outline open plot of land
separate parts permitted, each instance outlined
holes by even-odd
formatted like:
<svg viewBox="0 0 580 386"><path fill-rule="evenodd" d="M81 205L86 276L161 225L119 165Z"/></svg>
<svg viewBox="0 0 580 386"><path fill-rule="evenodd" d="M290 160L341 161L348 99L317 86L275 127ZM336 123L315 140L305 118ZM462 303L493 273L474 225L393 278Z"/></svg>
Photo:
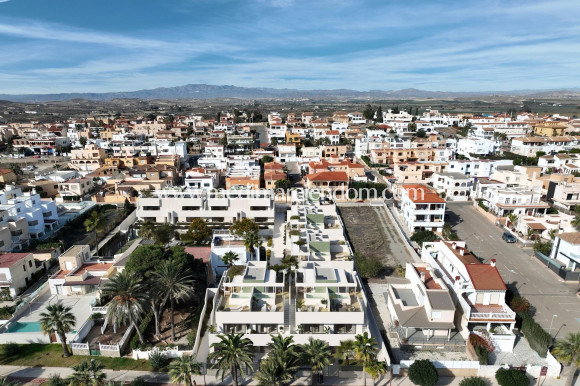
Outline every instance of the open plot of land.
<svg viewBox="0 0 580 386"><path fill-rule="evenodd" d="M403 265L407 262L412 262L413 258L405 247L404 242L399 235L382 207L373 207L366 205L350 205L346 206L340 205L340 211L341 215L348 232L349 237L355 252L367 257L380 259L384 265L393 268L400 264Z"/></svg>

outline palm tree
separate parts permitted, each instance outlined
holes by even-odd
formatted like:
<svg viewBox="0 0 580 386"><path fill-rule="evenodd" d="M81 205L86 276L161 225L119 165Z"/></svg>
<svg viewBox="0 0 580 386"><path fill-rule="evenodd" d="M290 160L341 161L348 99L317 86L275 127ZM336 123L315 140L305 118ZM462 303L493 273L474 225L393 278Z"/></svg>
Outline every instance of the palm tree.
<svg viewBox="0 0 580 386"><path fill-rule="evenodd" d="M64 379L58 374L51 374L48 380L47 386L69 386L70 384L69 380Z"/></svg>
<svg viewBox="0 0 580 386"><path fill-rule="evenodd" d="M105 223L104 218L97 210L93 210L88 218L84 221L83 225L84 225L87 232L95 231L95 243L98 248L98 233L103 231Z"/></svg>
<svg viewBox="0 0 580 386"><path fill-rule="evenodd" d="M344 341L340 341L339 345L336 349L336 353L338 358L344 361L344 366L349 366L349 358L354 357L355 341L353 340L346 340Z"/></svg>
<svg viewBox="0 0 580 386"><path fill-rule="evenodd" d="M114 323L118 322L124 325L129 324L134 327L138 335L140 343L145 345L145 341L139 328L138 323L144 312L144 306L147 300L147 289L143 284L142 278L125 270L113 276L103 289L103 295L111 298L108 308L106 318Z"/></svg>
<svg viewBox="0 0 580 386"><path fill-rule="evenodd" d="M9 380L8 379L6 376L2 376L1 378L0 376L0 386L17 386L18 384Z"/></svg>
<svg viewBox="0 0 580 386"><path fill-rule="evenodd" d="M576 370L580 367L580 331L575 333L569 333L565 340L558 341L551 353L559 360L565 363L569 370L568 378L566 384L567 386L571 386L573 381Z"/></svg>
<svg viewBox="0 0 580 386"><path fill-rule="evenodd" d="M194 360L193 356L183 355L182 357L178 357L171 362L169 366L169 375L172 381L176 383L183 383L187 386L197 386L196 382L194 378L195 375L201 375L202 365Z"/></svg>
<svg viewBox="0 0 580 386"><path fill-rule="evenodd" d="M246 248L250 253L252 259L254 255L254 251L256 247L260 247L262 243L259 237L257 232L252 231L250 232L249 232L245 235L244 244Z"/></svg>
<svg viewBox="0 0 580 386"><path fill-rule="evenodd" d="M74 372L70 377L71 384L77 386L96 386L103 385L106 378L106 374L102 371L105 366L94 360L84 361L72 367Z"/></svg>
<svg viewBox="0 0 580 386"><path fill-rule="evenodd" d="M527 230L527 235L528 239L532 240L536 234L536 230L533 229L529 227Z"/></svg>
<svg viewBox="0 0 580 386"><path fill-rule="evenodd" d="M509 213L511 214L508 214L507 218L509 222L509 227L510 225L513 230L518 220L518 216L513 213Z"/></svg>
<svg viewBox="0 0 580 386"><path fill-rule="evenodd" d="M155 228L155 224L153 221L149 220L145 220L141 226L139 232L139 236L142 238L148 239L152 239L153 237L154 232Z"/></svg>
<svg viewBox="0 0 580 386"><path fill-rule="evenodd" d="M269 357L260 362L260 367L258 371L254 374L253 379L257 381L259 386L265 386L274 385L278 386L281 382L280 378L278 362L276 358Z"/></svg>
<svg viewBox="0 0 580 386"><path fill-rule="evenodd" d="M571 221L571 225L578 229L580 228L580 214L576 214L573 220Z"/></svg>
<svg viewBox="0 0 580 386"><path fill-rule="evenodd" d="M59 300L59 302L46 307L46 312L41 313L41 328L44 334L50 335L55 332L58 336L63 348L63 356L68 357L72 355L68 349L66 341L66 333L71 332L76 323L76 318L72 312L71 314L72 307L64 306Z"/></svg>
<svg viewBox="0 0 580 386"><path fill-rule="evenodd" d="M221 260L230 267L237 261L239 260L239 259L238 255L235 252L231 251L227 251L221 258Z"/></svg>
<svg viewBox="0 0 580 386"><path fill-rule="evenodd" d="M153 276L157 284L161 291L162 296L165 300L165 302L169 302L170 310L170 319L172 340L175 341L174 309L175 303L180 301L189 296L193 295L194 291L194 281L188 270L184 270L181 264L170 260L163 262L153 274Z"/></svg>
<svg viewBox="0 0 580 386"><path fill-rule="evenodd" d="M551 240L554 240L557 233L558 233L558 229L556 228L551 229L548 233L548 234Z"/></svg>
<svg viewBox="0 0 580 386"><path fill-rule="evenodd" d="M279 334L277 335L271 335L271 342L268 343L269 351L268 357L269 363L263 369L260 365L260 372L263 373L264 382L265 384L270 374L276 374L276 379L274 383L284 385L292 380L299 367L300 354L299 349L300 347L294 344L294 340L292 336L284 337Z"/></svg>
<svg viewBox="0 0 580 386"><path fill-rule="evenodd" d="M377 378L381 377L382 376L388 372L388 365L383 361L379 361L373 360L366 365L364 369L366 373L367 373L372 377L373 381L373 386L375 383Z"/></svg>
<svg viewBox="0 0 580 386"><path fill-rule="evenodd" d="M246 366L253 370L253 361L254 355L252 350L253 344L251 340L243 337L243 333L230 333L226 335L218 335L220 341L212 344L211 347L215 350L207 356L211 360L216 360L212 367L218 369L218 376L221 372L222 382L225 377L225 373L229 372L232 378L233 385L238 386L238 370L244 378L244 372L243 367Z"/></svg>
<svg viewBox="0 0 580 386"><path fill-rule="evenodd" d="M364 332L363 334L359 334L355 336L355 356L357 360L362 360L365 369L368 363L376 359L376 357L378 350L377 343L374 337L369 337L368 332ZM364 374L364 381L366 386L366 371Z"/></svg>
<svg viewBox="0 0 580 386"><path fill-rule="evenodd" d="M315 373L318 374L324 369L324 367L330 364L331 352L327 343L321 340L310 337L308 343L303 345L302 348L303 354L306 359L310 365L312 369L312 383L315 384L315 379L314 377Z"/></svg>

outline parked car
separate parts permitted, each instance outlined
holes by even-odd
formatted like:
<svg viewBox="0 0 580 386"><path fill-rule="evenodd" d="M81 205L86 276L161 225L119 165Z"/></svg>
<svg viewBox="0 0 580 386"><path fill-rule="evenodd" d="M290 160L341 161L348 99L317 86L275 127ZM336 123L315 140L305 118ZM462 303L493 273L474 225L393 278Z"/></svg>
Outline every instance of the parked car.
<svg viewBox="0 0 580 386"><path fill-rule="evenodd" d="M516 242L516 238L510 233L508 232L504 232L502 238L502 239L508 243L514 243Z"/></svg>

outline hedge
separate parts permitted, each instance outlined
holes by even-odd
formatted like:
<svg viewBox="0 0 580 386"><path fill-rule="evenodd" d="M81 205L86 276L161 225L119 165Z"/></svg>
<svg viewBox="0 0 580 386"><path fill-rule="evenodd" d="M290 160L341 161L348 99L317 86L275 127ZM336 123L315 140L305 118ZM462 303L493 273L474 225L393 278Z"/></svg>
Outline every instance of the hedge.
<svg viewBox="0 0 580 386"><path fill-rule="evenodd" d="M533 318L526 313L519 313L522 318L522 327L521 331L525 336L531 348L535 351L543 358L547 357L548 348L552 343L552 339L551 335L546 332L542 327L535 322Z"/></svg>
<svg viewBox="0 0 580 386"><path fill-rule="evenodd" d="M474 349L479 361L480 366L481 365L488 365L489 358L487 350L484 347L480 346L475 346Z"/></svg>

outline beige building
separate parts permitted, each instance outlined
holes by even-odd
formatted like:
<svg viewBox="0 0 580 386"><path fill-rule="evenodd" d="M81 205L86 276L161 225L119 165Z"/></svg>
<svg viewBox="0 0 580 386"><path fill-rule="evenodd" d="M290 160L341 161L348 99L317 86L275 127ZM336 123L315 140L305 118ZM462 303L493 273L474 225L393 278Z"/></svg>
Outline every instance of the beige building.
<svg viewBox="0 0 580 386"><path fill-rule="evenodd" d="M104 163L106 157L106 153L104 149L100 148L93 144L89 144L83 149L75 149L71 151L71 158L69 164L70 167L77 170L90 171L94 171L100 168Z"/></svg>

